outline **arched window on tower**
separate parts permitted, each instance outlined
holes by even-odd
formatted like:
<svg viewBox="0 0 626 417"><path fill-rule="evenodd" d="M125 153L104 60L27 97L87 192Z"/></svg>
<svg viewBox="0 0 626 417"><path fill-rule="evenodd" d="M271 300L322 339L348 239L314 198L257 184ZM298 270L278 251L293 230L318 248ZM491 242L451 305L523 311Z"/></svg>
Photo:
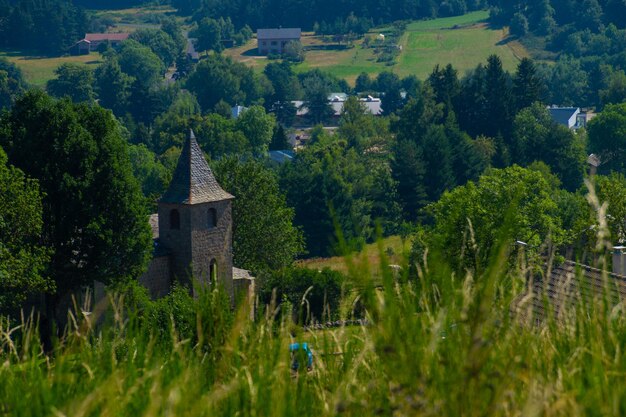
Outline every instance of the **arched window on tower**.
<svg viewBox="0 0 626 417"><path fill-rule="evenodd" d="M211 228L217 227L217 213L215 208L209 208L208 211L208 227Z"/></svg>
<svg viewBox="0 0 626 417"><path fill-rule="evenodd" d="M215 259L212 259L210 263L209 272L210 285L215 286L217 283L217 273L218 275L217 263Z"/></svg>
<svg viewBox="0 0 626 417"><path fill-rule="evenodd" d="M170 211L170 229L179 230L180 228L180 215L178 209L174 209Z"/></svg>

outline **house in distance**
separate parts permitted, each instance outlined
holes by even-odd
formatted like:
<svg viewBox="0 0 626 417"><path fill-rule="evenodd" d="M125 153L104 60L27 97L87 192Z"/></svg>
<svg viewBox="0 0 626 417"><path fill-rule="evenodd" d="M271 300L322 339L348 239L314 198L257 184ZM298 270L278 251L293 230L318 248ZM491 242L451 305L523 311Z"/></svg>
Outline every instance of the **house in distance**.
<svg viewBox="0 0 626 417"><path fill-rule="evenodd" d="M75 43L70 49L70 53L73 55L83 55L88 54L93 51L97 51L100 45L107 43L114 48L120 45L125 40L129 38L130 33L87 33L84 38Z"/></svg>
<svg viewBox="0 0 626 417"><path fill-rule="evenodd" d="M567 107L549 106L548 111L553 120L559 124L565 126L569 129L576 130L580 128L586 128L589 121L596 115L594 112L587 110L581 110L581 108L575 107Z"/></svg>
<svg viewBox="0 0 626 417"><path fill-rule="evenodd" d="M301 41L301 28L274 28L272 29L257 29L257 35L258 51L260 55L276 54L278 55L283 53L285 46L292 41Z"/></svg>

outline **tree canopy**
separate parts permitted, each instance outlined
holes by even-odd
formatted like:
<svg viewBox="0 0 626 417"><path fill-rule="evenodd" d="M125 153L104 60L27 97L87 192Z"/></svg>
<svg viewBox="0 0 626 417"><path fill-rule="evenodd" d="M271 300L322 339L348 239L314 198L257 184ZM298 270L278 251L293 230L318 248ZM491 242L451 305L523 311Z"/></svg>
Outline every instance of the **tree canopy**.
<svg viewBox="0 0 626 417"><path fill-rule="evenodd" d="M626 167L625 163L626 151L626 103L622 104L608 105L601 114L592 120L589 124L589 151L599 155L602 163L601 168L602 172L607 172L611 170L617 170L623 172Z"/></svg>
<svg viewBox="0 0 626 417"><path fill-rule="evenodd" d="M74 102L91 102L94 98L93 86L94 78L92 70L84 65L72 63L64 63L55 70L56 78L48 81L46 89L50 95L60 98L67 96Z"/></svg>
<svg viewBox="0 0 626 417"><path fill-rule="evenodd" d="M7 156L0 147L0 216L0 314L4 314L20 307L27 297L31 295L53 291L54 283L46 274L46 265L48 261L49 251L39 243L43 227L42 210L42 198L37 181L27 178L21 170L7 164Z"/></svg>
<svg viewBox="0 0 626 417"><path fill-rule="evenodd" d="M0 146L5 147L9 162L25 172L29 177L37 179L44 196L42 202L43 225L40 242L51 251L51 258L45 271L56 283L57 294L62 295L69 291L96 280L106 283L136 276L143 271L151 249L150 232L139 186L132 173L127 146L121 134L119 125L109 112L99 107L71 103L68 99L56 101L41 92L33 91L18 100L10 111L0 118Z"/></svg>
<svg viewBox="0 0 626 417"><path fill-rule="evenodd" d="M541 173L515 166L503 169L490 169L476 182L470 182L449 192L445 193L439 201L431 205L428 209L434 220L433 237L433 245L450 259L455 261L459 266L474 267L484 267L495 244L512 244L517 241L524 243L530 253L539 253L541 245L548 239L557 246L563 242L565 236L556 202L553 200L550 186Z"/></svg>
<svg viewBox="0 0 626 417"><path fill-rule="evenodd" d="M256 271L271 271L289 266L297 256L304 252L304 243L301 231L292 224L295 214L293 209L287 206L284 194L279 189L277 177L259 162L251 160L241 162L235 157L228 157L221 160L214 165L216 176L222 187L236 197L233 204L233 241L234 263L238 266Z"/></svg>

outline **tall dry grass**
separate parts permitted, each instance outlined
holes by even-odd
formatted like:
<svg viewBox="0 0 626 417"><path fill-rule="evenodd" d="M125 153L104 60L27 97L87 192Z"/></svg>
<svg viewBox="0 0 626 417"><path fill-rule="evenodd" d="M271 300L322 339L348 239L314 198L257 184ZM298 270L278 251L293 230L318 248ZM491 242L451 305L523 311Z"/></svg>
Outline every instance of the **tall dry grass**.
<svg viewBox="0 0 626 417"><path fill-rule="evenodd" d="M388 267L384 246L380 247L381 270L374 273L365 265L350 263L348 273L371 325L358 328L342 328L302 335L286 318L292 315L279 313L282 307L269 305L255 323L248 319L248 305L240 306L233 321L219 319L219 291L203 293L197 300L195 337L183 337L174 325L166 334L143 324L132 311L126 310L124 297L112 296L108 324L96 326L93 316L73 315L65 335L50 354L41 350L34 316L23 317L20 325L0 327L0 415L13 416L318 416L331 415L362 416L379 415L410 416L533 416L626 415L626 317L621 308L593 302L573 308L570 321L558 322L550 318L536 326L523 325L510 310L531 269L525 265L510 269L508 245L502 244L493 252L489 266L479 274L451 270L444 259L430 253L417 267L419 279L401 279ZM313 371L292 372L288 346L291 341L308 340L315 354ZM346 300L342 310L349 316L351 301ZM375 274L377 286L370 279Z"/></svg>

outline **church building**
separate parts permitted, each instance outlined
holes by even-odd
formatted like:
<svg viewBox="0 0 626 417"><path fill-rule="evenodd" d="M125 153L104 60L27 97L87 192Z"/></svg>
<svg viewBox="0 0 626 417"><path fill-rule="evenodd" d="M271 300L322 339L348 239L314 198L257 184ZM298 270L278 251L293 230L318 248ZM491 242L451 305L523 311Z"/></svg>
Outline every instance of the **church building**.
<svg viewBox="0 0 626 417"><path fill-rule="evenodd" d="M230 296L232 302L242 294L250 295L254 290L254 279L248 271L234 267L232 242L233 238L232 202L235 197L221 188L209 166L198 144L192 130L184 145L171 182L167 190L158 203L158 212L150 217L154 243L153 257L146 272L139 279L140 283L147 287L152 297L157 298L166 295L174 282L180 282L192 288L192 279L203 285L221 284Z"/></svg>

